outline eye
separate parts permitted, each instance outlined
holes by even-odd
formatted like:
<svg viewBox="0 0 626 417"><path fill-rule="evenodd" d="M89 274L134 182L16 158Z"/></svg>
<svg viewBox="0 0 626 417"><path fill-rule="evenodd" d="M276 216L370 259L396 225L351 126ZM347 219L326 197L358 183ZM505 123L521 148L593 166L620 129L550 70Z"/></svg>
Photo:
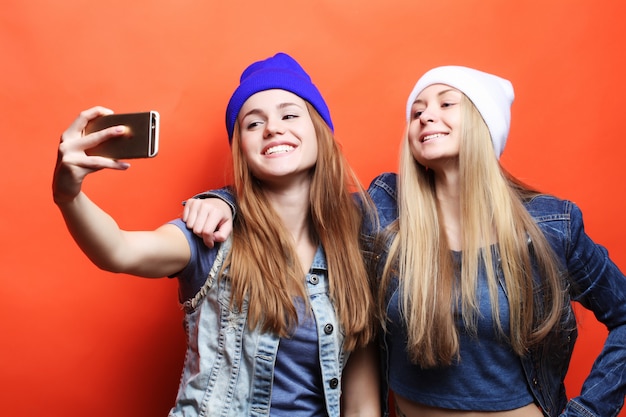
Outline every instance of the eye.
<svg viewBox="0 0 626 417"><path fill-rule="evenodd" d="M453 106L458 103L452 102L443 102L441 106L443 108L445 108Z"/></svg>
<svg viewBox="0 0 626 417"><path fill-rule="evenodd" d="M287 114L283 116L283 120L295 119L296 118L300 116L296 114Z"/></svg>
<svg viewBox="0 0 626 417"><path fill-rule="evenodd" d="M246 124L246 128L247 130L251 130L261 125L263 123L260 121L251 121Z"/></svg>
<svg viewBox="0 0 626 417"><path fill-rule="evenodd" d="M419 103L415 102L417 103L414 103L411 109L411 119L414 120L419 118L423 113L425 109L425 107Z"/></svg>

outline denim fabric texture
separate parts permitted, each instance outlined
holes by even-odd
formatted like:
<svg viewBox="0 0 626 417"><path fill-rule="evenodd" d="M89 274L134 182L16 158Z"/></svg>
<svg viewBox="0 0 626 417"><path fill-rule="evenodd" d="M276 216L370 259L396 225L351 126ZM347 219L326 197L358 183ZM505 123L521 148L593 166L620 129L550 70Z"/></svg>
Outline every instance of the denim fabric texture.
<svg viewBox="0 0 626 417"><path fill-rule="evenodd" d="M513 351L508 341L504 340L497 331L492 312L493 307L489 292L486 266L481 264L478 271L477 295L479 312L477 316L475 332L468 330L460 314L461 304L456 307L455 318L459 339L459 352L460 360L454 361L450 366L425 369L412 362L406 348L407 330L400 306L401 291L394 291L390 300L386 303L387 307L386 347L388 351L387 360L389 368L394 370L389 376L389 386L395 394L420 404L449 409L472 411L499 411L512 410L534 403L534 397L527 383L521 357ZM498 288L498 312L504 334L510 335L510 311L503 285ZM459 251L451 253L456 265L460 267L463 254ZM497 257L493 259L493 265L497 268L500 263ZM502 270L498 267L497 275L502 279ZM495 246L490 249L497 255Z"/></svg>
<svg viewBox="0 0 626 417"><path fill-rule="evenodd" d="M545 235L568 274L566 311L563 316L562 325L549 336L544 343L531 350L522 360L526 380L538 405L547 417L616 417L623 406L626 393L626 277L610 259L606 248L593 242L585 232L581 210L573 203L543 194L526 203L526 207ZM571 302L577 302L594 313L597 319L607 327L608 333L604 346L583 385L580 395L569 400L566 395L564 381L578 334L575 317ZM381 266L387 256L388 246L381 251L375 251L373 244L378 232L393 222L398 218L397 196L397 174L384 173L373 179L368 189L378 214L378 225L363 224L362 236L366 258L374 264ZM388 376L395 371L388 366L388 341L381 337L381 405L388 406ZM217 197L227 201L234 210L234 198L227 188L201 194L200 198ZM398 288L398 277L394 277L387 291L388 301ZM385 410L384 415L388 416L389 410Z"/></svg>
<svg viewBox="0 0 626 417"><path fill-rule="evenodd" d="M240 312L230 307L231 293L230 280L216 276L230 248L230 239L219 245L219 251L204 283L194 296L183 303L185 313L184 324L187 340L187 348L183 370L175 405L169 413L170 417L222 416L227 417L256 416L269 416L272 397L272 386L275 363L280 339L276 335L248 329L247 320L247 300ZM325 254L319 247L307 278L307 287L318 334L318 346L327 416L339 417L342 371L348 356L342 350L344 333L338 321L328 294L329 290ZM199 246L203 241L188 230L183 230L192 245ZM187 269L196 270L189 265L180 274L182 280ZM208 256L200 251L191 251L200 256ZM174 222L180 229L184 228L184 223ZM204 251L218 251L204 247ZM189 263L200 262L193 259Z"/></svg>
<svg viewBox="0 0 626 417"><path fill-rule="evenodd" d="M593 242L585 232L581 210L572 202L545 195L540 195L527 202L526 207L545 235L568 274L567 309L562 325L543 343L529 352L522 360L527 382L537 402L546 416L608 417L617 415L623 405L626 388L626 278L616 265L611 261L605 248ZM581 395L568 400L563 382L568 369L577 333L574 312L570 305L572 301L577 302L594 313L597 319L606 326L609 332L603 348L583 385ZM397 219L396 187L397 175L386 172L372 181L368 190L378 210L381 229ZM388 369L387 341L382 338L382 363L383 375L393 374L394 369ZM387 290L388 299L398 288L397 278ZM384 259L387 253L371 254L375 257ZM366 233L372 236L375 232L371 227Z"/></svg>

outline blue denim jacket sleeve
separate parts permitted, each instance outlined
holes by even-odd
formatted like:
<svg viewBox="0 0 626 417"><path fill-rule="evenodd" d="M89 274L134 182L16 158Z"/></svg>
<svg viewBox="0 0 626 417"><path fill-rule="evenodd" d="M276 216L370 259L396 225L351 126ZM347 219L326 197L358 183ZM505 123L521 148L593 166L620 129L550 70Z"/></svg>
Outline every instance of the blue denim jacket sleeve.
<svg viewBox="0 0 626 417"><path fill-rule="evenodd" d="M570 399L562 416L617 416L623 404L626 393L626 277L610 259L606 248L593 242L585 232L581 210L574 204L566 201L564 202L570 215L569 230L563 230L570 235L564 240L566 265L571 279L570 292L572 299L592 311L597 319L607 327L608 333L603 349L596 359L590 372L583 385L580 396Z"/></svg>
<svg viewBox="0 0 626 417"><path fill-rule="evenodd" d="M236 207L236 200L235 195L233 190L231 186L227 186L219 189L206 191L195 195L191 198L201 199L214 198L218 198L228 204L231 209L234 218L237 212Z"/></svg>
<svg viewBox="0 0 626 417"><path fill-rule="evenodd" d="M375 206L377 211L380 229L378 230L382 230L398 218L397 193L397 175L393 173L383 173L372 180L372 181L368 189L368 192Z"/></svg>
<svg viewBox="0 0 626 417"><path fill-rule="evenodd" d="M392 223L398 218L397 197L397 175L393 173L383 173L372 180L367 191L371 198L376 208L378 219L378 228L375 228L373 224L368 224L364 233L369 237L370 247L367 249L371 254L373 262L369 267L375 269L375 273L379 278L382 273L382 268L388 252L388 245L382 247L374 247L373 242L376 238L377 234ZM389 371L385 335L381 335L379 341L381 354L380 367L381 376L380 387L380 393L382 409L382 416L386 417L390 416L390 412L389 387L388 383L389 377ZM397 286L397 277L392 286Z"/></svg>

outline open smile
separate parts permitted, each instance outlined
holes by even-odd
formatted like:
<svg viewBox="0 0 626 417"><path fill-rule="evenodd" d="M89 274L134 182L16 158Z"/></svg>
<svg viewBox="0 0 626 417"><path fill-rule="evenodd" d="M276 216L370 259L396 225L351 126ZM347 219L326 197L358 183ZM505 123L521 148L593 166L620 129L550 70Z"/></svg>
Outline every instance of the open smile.
<svg viewBox="0 0 626 417"><path fill-rule="evenodd" d="M279 145L270 147L266 149L263 153L263 155L272 155L282 153L287 153L291 151L296 148L294 146L288 145L282 144L284 145Z"/></svg>
<svg viewBox="0 0 626 417"><path fill-rule="evenodd" d="M445 133L437 133L435 134L430 134L423 137L421 141L422 143L441 137L447 136L449 134Z"/></svg>

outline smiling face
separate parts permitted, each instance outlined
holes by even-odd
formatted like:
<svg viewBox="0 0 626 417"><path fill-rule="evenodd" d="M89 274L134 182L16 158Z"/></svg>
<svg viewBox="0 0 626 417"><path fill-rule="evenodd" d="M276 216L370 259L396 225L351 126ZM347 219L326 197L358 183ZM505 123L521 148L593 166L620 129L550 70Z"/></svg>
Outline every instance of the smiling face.
<svg viewBox="0 0 626 417"><path fill-rule="evenodd" d="M408 132L409 145L413 156L417 162L424 166L434 169L445 166L450 166L450 160L458 161L461 137L461 103L463 95L460 91L449 86L441 84L435 84L425 88L417 97L411 108Z"/></svg>
<svg viewBox="0 0 626 417"><path fill-rule="evenodd" d="M310 171L316 164L318 151L316 132L305 101L298 96L285 90L274 89L259 92L248 98L241 108L238 119L240 129L242 153L253 175L258 179L265 182L276 182L298 177L310 179Z"/></svg>

